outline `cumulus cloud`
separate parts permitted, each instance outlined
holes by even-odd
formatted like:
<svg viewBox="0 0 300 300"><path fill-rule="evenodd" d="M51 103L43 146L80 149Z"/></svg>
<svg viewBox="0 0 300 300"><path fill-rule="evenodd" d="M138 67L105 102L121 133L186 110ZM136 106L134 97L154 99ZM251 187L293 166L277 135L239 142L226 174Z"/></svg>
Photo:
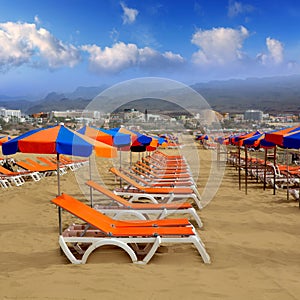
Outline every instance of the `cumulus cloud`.
<svg viewBox="0 0 300 300"><path fill-rule="evenodd" d="M87 51L90 55L89 59L93 70L100 70L113 73L129 67L135 65L137 60L138 54L138 47L134 44L127 44L121 42L114 44L112 48L106 47L102 50L99 46L95 45L86 45L82 46L82 50Z"/></svg>
<svg viewBox="0 0 300 300"><path fill-rule="evenodd" d="M272 60L275 64L279 64L282 63L283 59L283 44L279 41L275 39L268 37L266 40L266 44Z"/></svg>
<svg viewBox="0 0 300 300"><path fill-rule="evenodd" d="M65 44L61 41L55 38L50 32L43 28L37 28L36 24L7 22L8 23L0 23L0 67L2 70L6 70L12 67L24 64L39 65L43 62L50 68L56 68L64 66L72 67L78 63L80 59L80 55L78 49L71 44Z"/></svg>
<svg viewBox="0 0 300 300"><path fill-rule="evenodd" d="M230 17L234 17L241 14L252 12L254 9L254 7L253 6L248 4L244 4L241 2L231 0L229 1L228 10L228 16Z"/></svg>
<svg viewBox="0 0 300 300"><path fill-rule="evenodd" d="M123 10L123 17L122 15L123 20L123 24L130 24L134 23L139 12L135 9L127 7L122 1L120 4Z"/></svg>
<svg viewBox="0 0 300 300"><path fill-rule="evenodd" d="M191 42L200 48L198 51L193 54L192 58L192 62L199 65L225 65L232 62L243 59L243 55L242 48L244 40L249 36L249 31L244 27L242 26L238 29L226 28L222 27L218 28L214 28L210 30L197 30L192 37Z"/></svg>
<svg viewBox="0 0 300 300"><path fill-rule="evenodd" d="M283 55L284 49L283 44L279 41L275 39L268 37L267 37L266 41L266 45L268 50L268 54L262 53L257 54L257 59L261 64L266 65L278 65L282 63L283 61Z"/></svg>
<svg viewBox="0 0 300 300"><path fill-rule="evenodd" d="M184 59L180 55L169 52L161 53L148 47L143 48L139 48L134 44L126 44L122 42L118 42L111 47L106 47L103 49L96 45L85 45L81 47L82 50L88 52L91 69L96 72L105 73L117 73L131 67L150 68L156 66L160 68L177 65L183 63Z"/></svg>

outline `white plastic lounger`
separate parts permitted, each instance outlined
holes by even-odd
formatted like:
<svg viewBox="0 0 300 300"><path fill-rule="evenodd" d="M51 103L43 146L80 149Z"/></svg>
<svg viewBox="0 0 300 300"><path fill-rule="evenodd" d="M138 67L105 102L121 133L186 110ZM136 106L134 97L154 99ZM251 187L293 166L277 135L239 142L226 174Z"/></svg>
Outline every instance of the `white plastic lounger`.
<svg viewBox="0 0 300 300"><path fill-rule="evenodd" d="M195 209L194 209L190 203L179 203L163 204L141 203L131 203L125 199L117 195L104 187L93 181L87 181L86 185L95 190L101 193L117 204L108 206L104 206L100 204L96 204L92 207L102 212L102 213L110 215L115 219L121 219L125 215L132 215L140 219L147 220L152 219L152 215L157 219L163 219L170 215L175 214L184 214L191 215L194 219L199 227L201 228L203 225L201 220Z"/></svg>
<svg viewBox="0 0 300 300"><path fill-rule="evenodd" d="M134 263L144 264L148 263L162 243L192 243L200 254L205 263L210 263L210 258L206 251L204 246L194 227L189 223L187 219L171 219L146 221L142 220L126 221L122 221L114 220L68 195L63 194L51 200L58 206L84 221L85 225L72 225L59 235L59 244L68 259L74 264L84 264L92 252L99 247L107 245L113 245L121 248L126 252ZM76 255L73 253L76 249Z"/></svg>

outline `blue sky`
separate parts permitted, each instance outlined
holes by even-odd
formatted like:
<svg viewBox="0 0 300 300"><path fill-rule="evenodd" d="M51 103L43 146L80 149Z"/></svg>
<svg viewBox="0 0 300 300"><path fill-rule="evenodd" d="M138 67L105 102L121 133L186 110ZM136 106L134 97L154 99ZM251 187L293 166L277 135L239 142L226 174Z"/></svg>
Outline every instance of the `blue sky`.
<svg viewBox="0 0 300 300"><path fill-rule="evenodd" d="M300 12L300 2L296 0L261 1L205 0L168 1L164 0L127 1L103 0L62 0L58 1L42 0L0 0L0 94L13 95L36 95L45 94L51 91L64 92L71 92L78 86L97 86L103 84L114 84L128 79L149 76L170 78L188 84L212 80L296 74L300 74L300 34L299 30Z"/></svg>

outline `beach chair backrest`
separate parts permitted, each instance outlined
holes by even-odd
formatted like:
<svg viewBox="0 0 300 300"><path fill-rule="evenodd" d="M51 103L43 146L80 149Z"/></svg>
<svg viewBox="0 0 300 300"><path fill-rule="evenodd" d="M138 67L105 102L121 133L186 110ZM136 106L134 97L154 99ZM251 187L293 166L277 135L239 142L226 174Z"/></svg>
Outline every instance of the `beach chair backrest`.
<svg viewBox="0 0 300 300"><path fill-rule="evenodd" d="M86 186L87 185L100 192L111 199L126 207L130 207L130 202L129 202L123 198L115 194L111 191L102 186L97 183L93 181L90 180L86 182Z"/></svg>
<svg viewBox="0 0 300 300"><path fill-rule="evenodd" d="M106 216L100 212L90 207L69 195L64 193L51 200L51 202L62 208L77 217L86 222L99 229L104 233L108 234L114 231L114 227L112 223L112 219Z"/></svg>
<svg viewBox="0 0 300 300"><path fill-rule="evenodd" d="M147 185L145 186L152 184L148 182L139 176L130 172L127 171L123 169L121 169L122 173L123 173L129 177L131 177L135 179L140 182L141 182L145 185Z"/></svg>
<svg viewBox="0 0 300 300"><path fill-rule="evenodd" d="M110 168L110 171L117 176L124 180L129 184L132 186L133 186L141 190L144 188L134 180L124 174L117 169L115 168Z"/></svg>

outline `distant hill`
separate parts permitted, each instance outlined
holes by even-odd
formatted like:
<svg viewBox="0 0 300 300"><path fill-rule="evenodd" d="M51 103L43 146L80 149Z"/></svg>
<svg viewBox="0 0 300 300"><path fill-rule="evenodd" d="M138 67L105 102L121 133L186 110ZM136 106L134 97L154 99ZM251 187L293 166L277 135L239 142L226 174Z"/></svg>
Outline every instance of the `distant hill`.
<svg viewBox="0 0 300 300"><path fill-rule="evenodd" d="M107 85L102 85L98 87L85 87L81 86L77 88L76 89L76 90L71 93L67 94L65 94L66 97L74 100L75 99L81 98L84 99L92 99L110 86Z"/></svg>
<svg viewBox="0 0 300 300"><path fill-rule="evenodd" d="M281 112L300 112L300 75L262 78L235 79L223 81L212 81L204 83L198 83L190 86L195 90L202 95L214 110L221 112L243 112L248 109L258 109L263 111L272 113ZM36 101L29 101L25 98L18 99L0 94L0 107L4 107L8 109L20 109L25 113L30 114L42 111L46 112L52 110L83 109L89 104L92 99L109 86L104 85L97 87L79 87L71 93L50 93L43 99ZM168 112L172 111L178 111L178 107L170 107L165 103L161 102L159 105L153 102L147 109L154 112L164 111ZM136 99L129 105L136 105L136 109L143 111L149 103L149 99ZM194 105L193 100L187 99L183 106L192 110ZM117 103L113 103L112 107L117 107ZM135 101L142 101L141 103L133 102ZM178 93L182 92L179 89Z"/></svg>
<svg viewBox="0 0 300 300"><path fill-rule="evenodd" d="M62 99L57 98L59 99L45 100L45 99L28 108L25 112L30 115L31 114L39 112L45 112L65 110L81 110L86 108L86 107L90 102L90 100L82 99L76 99L74 100L66 98L60 98Z"/></svg>
<svg viewBox="0 0 300 300"><path fill-rule="evenodd" d="M34 103L27 100L13 100L15 101L7 100L0 100L0 108L3 107L7 109L14 109L18 110L19 108L22 112L26 112L30 107L32 107L33 104Z"/></svg>
<svg viewBox="0 0 300 300"><path fill-rule="evenodd" d="M139 111L144 113L146 109L148 113L157 114L162 112L166 115L172 116L179 115L190 115L190 113L186 110L180 106L174 103L164 100L152 98L141 98L143 99L139 99L131 101L119 107L114 111L112 112L116 113L124 110L125 109L135 109Z"/></svg>
<svg viewBox="0 0 300 300"><path fill-rule="evenodd" d="M300 75L294 75L292 76L275 77L265 78L250 78L243 80L214 81L206 83L199 83L192 86L191 87L201 94L215 110L223 112L243 112L248 109L258 109L267 112L300 112Z"/></svg>

